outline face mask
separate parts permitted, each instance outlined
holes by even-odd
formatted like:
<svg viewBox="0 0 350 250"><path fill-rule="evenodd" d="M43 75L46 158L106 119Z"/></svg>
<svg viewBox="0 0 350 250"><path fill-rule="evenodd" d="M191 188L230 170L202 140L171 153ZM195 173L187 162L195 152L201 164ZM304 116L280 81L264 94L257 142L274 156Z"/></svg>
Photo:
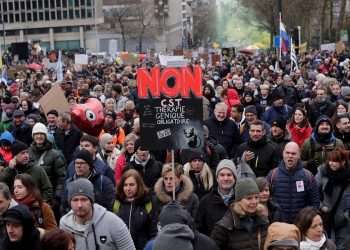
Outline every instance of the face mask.
<svg viewBox="0 0 350 250"><path fill-rule="evenodd" d="M212 78L216 81L219 80L219 76L216 76L216 75Z"/></svg>

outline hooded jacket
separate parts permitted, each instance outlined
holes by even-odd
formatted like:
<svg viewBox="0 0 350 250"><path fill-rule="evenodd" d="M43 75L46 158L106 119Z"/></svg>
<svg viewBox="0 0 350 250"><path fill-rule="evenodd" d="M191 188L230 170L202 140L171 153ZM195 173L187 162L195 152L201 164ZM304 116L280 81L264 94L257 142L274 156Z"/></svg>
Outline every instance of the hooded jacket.
<svg viewBox="0 0 350 250"><path fill-rule="evenodd" d="M236 202L231 205L229 210L225 214L223 218L216 224L211 234L211 238L215 241L218 247L222 250L258 250L262 249L265 241L267 230L268 224L268 220L263 215L263 209L259 204L256 213L252 215L248 215L244 212L239 203Z"/></svg>
<svg viewBox="0 0 350 250"><path fill-rule="evenodd" d="M214 178L210 168L209 167L204 161L204 164L202 170L198 175L200 176L197 177L195 172L191 170L191 166L189 162L184 165L184 174L190 178L194 186L194 193L197 194L198 198L201 199L206 193L210 192L210 191L213 186L214 182Z"/></svg>
<svg viewBox="0 0 350 250"><path fill-rule="evenodd" d="M60 228L73 234L76 242L75 247L76 250L136 250L130 234L125 224L119 217L103 208L103 207L95 203L93 206L93 217L86 231L81 231L78 224L75 221L74 216L75 216L72 210L61 218L60 223Z"/></svg>
<svg viewBox="0 0 350 250"><path fill-rule="evenodd" d="M197 195L193 193L193 185L190 179L186 175L181 175L180 180L180 184L176 192L176 199L190 214L194 219L198 211L199 201ZM163 176L156 182L154 189L155 195L154 199L154 203L156 207L156 211L160 212L163 206L171 201L172 201L172 193L166 193L163 182Z"/></svg>
<svg viewBox="0 0 350 250"><path fill-rule="evenodd" d="M21 250L25 249L32 250L41 250L40 243L40 235L39 231L35 228L33 219L31 214L27 207L23 205L17 205L13 207L12 206L11 211L12 217L14 213L17 220L18 219L23 227L23 236L21 240L16 242L11 242L7 234L6 235L1 245L1 249L6 250ZM4 216L5 218L7 213L6 212Z"/></svg>
<svg viewBox="0 0 350 250"><path fill-rule="evenodd" d="M47 139L42 147L38 147L34 141L29 149L29 153L30 159L34 161L36 166L40 166L40 167L44 168L51 182L55 196L58 197L60 196L63 190L64 181L66 172L66 164L64 159L58 151L52 148L52 144L51 144Z"/></svg>
<svg viewBox="0 0 350 250"><path fill-rule="evenodd" d="M48 201L49 201L53 198L53 194L52 185L44 169L33 165L33 162L29 162L28 164L24 166L20 165L21 166L18 165L13 168L8 167L3 171L0 174L0 180L1 182L5 182L9 187L13 187L14 180L16 175L25 173L31 175L33 178L36 184L39 189L42 196L43 200Z"/></svg>
<svg viewBox="0 0 350 250"><path fill-rule="evenodd" d="M301 150L301 158L304 162L306 164L306 168L310 170L314 175L317 173L317 169L321 164L325 163L327 151L331 151L337 148L344 148L342 141L338 139L333 135L333 131L332 124L330 120L327 116L321 116L317 121L311 136L310 138L306 140ZM318 132L319 127L322 122L327 122L330 124L331 130L328 135L320 135Z"/></svg>

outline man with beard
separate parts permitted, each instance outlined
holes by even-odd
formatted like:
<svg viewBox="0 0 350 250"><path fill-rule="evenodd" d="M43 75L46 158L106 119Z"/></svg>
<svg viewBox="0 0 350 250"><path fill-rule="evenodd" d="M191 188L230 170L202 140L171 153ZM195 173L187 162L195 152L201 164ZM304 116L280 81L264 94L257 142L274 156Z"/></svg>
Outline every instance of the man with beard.
<svg viewBox="0 0 350 250"><path fill-rule="evenodd" d="M244 91L244 87L243 83L242 78L237 75L233 75L232 80L233 86L234 88L240 96L242 96Z"/></svg>
<svg viewBox="0 0 350 250"><path fill-rule="evenodd" d="M321 115L325 115L329 117L330 117L336 112L336 108L334 104L328 100L327 91L325 88L319 87L316 91L316 96L312 102L311 104L307 105L306 106L308 113L308 119L312 127L314 127L317 120Z"/></svg>
<svg viewBox="0 0 350 250"><path fill-rule="evenodd" d="M325 163L326 159L326 152L334 150L336 148L344 148L343 142L335 137L333 133L332 125L330 119L326 116L321 116L317 121L312 134L310 138L306 140L302 147L301 154L301 158L304 162L307 169L311 171L314 175L317 173L317 169L319 165Z"/></svg>
<svg viewBox="0 0 350 250"><path fill-rule="evenodd" d="M276 144L272 142L267 138L266 133L263 122L258 120L249 125L249 137L248 141L241 144L236 151L235 160L238 165L241 161L246 162L254 172L257 177L266 176L270 170L278 164L278 158L279 158Z"/></svg>
<svg viewBox="0 0 350 250"><path fill-rule="evenodd" d="M350 119L348 114L346 113L347 114L342 114L337 116L334 121L334 134L336 138L340 139L343 143L345 147L346 150L350 150Z"/></svg>
<svg viewBox="0 0 350 250"><path fill-rule="evenodd" d="M132 100L127 100L129 101L126 101L124 110L123 111L124 119L126 122L123 128L125 132L125 134L130 134L128 133L132 132L132 128L134 124L134 121L135 107L136 109L135 104Z"/></svg>
<svg viewBox="0 0 350 250"><path fill-rule="evenodd" d="M272 122L271 131L271 141L275 143L277 146L277 155L279 159L279 161L282 160L282 153L284 148L287 143L291 141L290 135L287 129L286 128L286 120L281 119L277 119Z"/></svg>
<svg viewBox="0 0 350 250"><path fill-rule="evenodd" d="M105 134L103 133L108 133L112 135L113 137L113 143L117 148L121 148L123 146L125 138L125 133L123 128L117 126L116 121L116 117L117 119L116 113L112 111L107 111L105 114L105 118L104 127L100 134L101 135Z"/></svg>

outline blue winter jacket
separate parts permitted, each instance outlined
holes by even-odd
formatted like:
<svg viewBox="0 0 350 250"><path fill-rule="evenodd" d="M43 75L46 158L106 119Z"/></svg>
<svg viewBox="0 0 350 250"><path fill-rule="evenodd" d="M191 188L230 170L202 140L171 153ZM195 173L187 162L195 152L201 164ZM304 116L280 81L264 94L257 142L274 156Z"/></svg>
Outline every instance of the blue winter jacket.
<svg viewBox="0 0 350 250"><path fill-rule="evenodd" d="M280 210L282 222L293 223L298 212L303 208L307 206L311 206L319 209L320 199L317 184L314 177L311 172L303 168L302 162L298 160L297 166L292 171L288 171L283 161L281 161L277 168L270 171L267 178L271 186L271 193L272 199L282 208Z"/></svg>

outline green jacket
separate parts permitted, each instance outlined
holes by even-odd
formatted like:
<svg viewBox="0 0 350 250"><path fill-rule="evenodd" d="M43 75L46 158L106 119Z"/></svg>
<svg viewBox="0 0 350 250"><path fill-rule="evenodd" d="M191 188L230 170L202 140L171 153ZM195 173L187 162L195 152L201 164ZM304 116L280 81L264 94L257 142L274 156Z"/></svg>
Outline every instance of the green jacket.
<svg viewBox="0 0 350 250"><path fill-rule="evenodd" d="M33 161L34 165L44 169L52 185L54 194L56 197L60 197L63 191L63 187L65 178L66 170L66 164L65 160L63 156L59 151L52 148L52 144L46 140L45 144L40 148L36 146L35 142L32 143L29 149L29 153L31 161Z"/></svg>
<svg viewBox="0 0 350 250"><path fill-rule="evenodd" d="M53 197L52 185L44 169L33 165L33 162L29 162L26 166L15 166L15 168L10 168L8 167L3 170L0 174L0 182L4 182L5 183L11 188L13 187L14 180L16 175L25 173L30 175L32 176L40 191L42 196L43 200L48 201L50 201Z"/></svg>

